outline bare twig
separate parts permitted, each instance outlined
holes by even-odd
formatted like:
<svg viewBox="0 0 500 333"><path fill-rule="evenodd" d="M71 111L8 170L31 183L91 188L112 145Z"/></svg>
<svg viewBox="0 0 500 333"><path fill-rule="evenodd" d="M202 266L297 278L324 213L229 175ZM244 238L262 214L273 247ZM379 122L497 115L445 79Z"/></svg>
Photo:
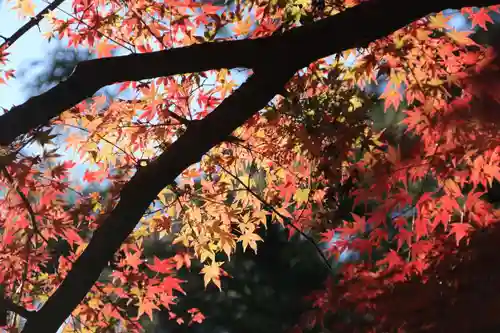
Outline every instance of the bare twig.
<svg viewBox="0 0 500 333"><path fill-rule="evenodd" d="M7 48L9 47L33 27L39 24L42 19L43 19L44 15L51 11L55 9L65 1L63 0L56 0L50 3L41 11L35 16L33 17L25 24L12 35L7 38L3 38L4 42L0 45L0 49Z"/></svg>
<svg viewBox="0 0 500 333"><path fill-rule="evenodd" d="M270 209L278 216L282 219L284 224L290 226L295 230L310 243L313 245L316 251L322 259L325 265L332 274L334 274L333 268L322 250L317 243L312 237L301 230L288 218L279 212L270 204L266 201L257 193L241 180L238 176L234 174L226 168L221 165L219 165L220 168L234 179L240 183L245 189L262 203L266 207Z"/></svg>

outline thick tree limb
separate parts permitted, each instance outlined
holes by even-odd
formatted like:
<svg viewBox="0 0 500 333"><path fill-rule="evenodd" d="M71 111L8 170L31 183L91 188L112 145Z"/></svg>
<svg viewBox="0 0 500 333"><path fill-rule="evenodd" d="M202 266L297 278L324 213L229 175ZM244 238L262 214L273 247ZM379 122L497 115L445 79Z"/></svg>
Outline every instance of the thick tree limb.
<svg viewBox="0 0 500 333"><path fill-rule="evenodd" d="M6 114L0 117L0 145L7 146L20 135L28 132L35 127L46 124L52 118L94 94L98 89L113 83L138 80L213 69L242 67L274 70L273 65L289 65L292 60L297 70L315 60L351 48L364 46L371 41L389 34L395 30L431 12L437 12L447 8L457 8L467 6L483 6L496 4L499 0L429 0L411 1L389 0L372 0L334 16L281 34L259 39L200 44L179 48L149 53L90 60L80 63L68 79L46 92L30 99L22 105L14 107Z"/></svg>
<svg viewBox="0 0 500 333"><path fill-rule="evenodd" d="M38 312L28 320L23 333L55 332L89 291L110 259L131 232L157 194L188 166L200 160L203 154L223 140L266 104L278 92L297 69L318 58L354 47L364 45L370 41L382 37L429 12L439 11L449 7L493 4L497 1L435 0L406 1L396 0L373 0L336 16L282 35L259 40L198 45L186 48L141 55L95 60L83 63L69 79L45 94L32 99L0 118L0 143L7 144L17 136L42 123L82 100L104 85L119 81L132 80L225 67L253 67L256 73L212 113L192 126L155 161L140 169L122 190L119 204L95 233L85 251L78 259L61 285ZM14 126L13 130L5 126ZM251 54L252 50L260 53Z"/></svg>
<svg viewBox="0 0 500 333"><path fill-rule="evenodd" d="M26 319L32 318L30 317L35 314L35 312L29 311L23 307L17 304L16 304L10 300L5 298L0 298L0 310L2 311L6 310L17 314L21 316Z"/></svg>
<svg viewBox="0 0 500 333"><path fill-rule="evenodd" d="M242 41L204 44L199 44L187 47L149 53L98 59L81 62L69 78L41 95L31 98L23 104L12 108L9 112L0 117L0 145L8 146L17 136L26 133L38 126L47 124L49 120L94 94L99 88L118 82L138 80L184 73L205 71L211 69L243 67L249 68L256 64L256 58L253 53L261 53L260 42L256 40L240 40Z"/></svg>
<svg viewBox="0 0 500 333"><path fill-rule="evenodd" d="M136 225L150 204L164 187L173 182L179 173L200 159L203 154L216 144L221 142L257 110L261 109L287 81L294 71L275 72L270 75L254 75L235 92L230 96L212 113L194 126L189 126L185 133L164 153L156 160L139 170L121 192L120 202L103 224L94 234L87 248L75 263L62 284L38 312L34 318L28 321L23 332L55 332L69 315L74 307L78 305L98 278L102 270ZM248 100L246 104L240 106L240 100Z"/></svg>

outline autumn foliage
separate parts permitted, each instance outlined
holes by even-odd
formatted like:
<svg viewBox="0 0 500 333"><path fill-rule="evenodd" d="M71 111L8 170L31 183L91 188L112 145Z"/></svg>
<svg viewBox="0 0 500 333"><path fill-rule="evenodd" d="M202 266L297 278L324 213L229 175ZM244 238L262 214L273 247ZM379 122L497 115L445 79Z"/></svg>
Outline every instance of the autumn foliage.
<svg viewBox="0 0 500 333"><path fill-rule="evenodd" d="M202 264L199 273L205 287L222 289L230 276L224 268L238 246L259 256L260 231L271 223L281 225L291 237L300 237L310 242L330 273L323 288L306 297L314 308L297 320L296 332L322 327L334 332L473 332L500 327L495 312L500 306L493 296L499 288L496 269L487 269L495 258L500 210L487 194L500 178L499 59L494 45L479 45L471 38L475 29L488 29L500 8L495 1L438 1L353 0L314 2L300 0L278 1L238 1L216 4L187 0L176 1L132 0L73 1L70 15L54 10L41 17L31 0L10 1L19 14L50 23L46 38L62 39L69 48L88 47L96 58L80 64L66 81L0 116L1 169L0 184L0 280L4 299L0 306L9 313L5 326L13 332L54 332L62 325L65 332L141 332L143 323L161 309L180 325L196 325L204 320L203 308L177 312L176 303L186 292L179 271L193 269L193 262ZM153 239L174 243L177 253L169 258L145 254L145 244ZM15 80L15 69L8 67L9 48L18 37L6 40L1 49L0 84ZM483 307L479 326L467 326L453 318L471 316L471 309ZM471 21L471 30L453 28L447 8ZM373 115L378 111L401 115L402 122L377 124ZM119 88L119 95L111 98L95 91L112 83ZM355 253L353 261L339 260L344 253ZM477 285L481 285L483 298L474 297ZM65 253L56 251L65 243Z"/></svg>

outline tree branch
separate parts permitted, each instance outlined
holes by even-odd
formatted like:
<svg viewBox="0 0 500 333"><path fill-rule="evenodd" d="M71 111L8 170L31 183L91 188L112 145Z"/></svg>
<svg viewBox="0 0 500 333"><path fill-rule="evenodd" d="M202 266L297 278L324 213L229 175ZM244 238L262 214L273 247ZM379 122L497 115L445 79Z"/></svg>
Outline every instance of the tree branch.
<svg viewBox="0 0 500 333"><path fill-rule="evenodd" d="M17 136L27 133L32 129L48 123L51 119L85 99L90 97L98 90L103 87L117 82L132 81L192 72L199 72L213 69L243 67L252 68L256 63L256 54L262 53L260 40L240 40L242 41L201 44L180 48L148 53L89 60L79 63L69 78L41 95L31 98L23 104L12 108L10 111L0 117L0 145L8 146Z"/></svg>
<svg viewBox="0 0 500 333"><path fill-rule="evenodd" d="M438 0L403 1L397 0L372 0L328 19L280 35L258 40L205 44L153 53L95 60L83 63L68 80L44 94L28 101L0 118L0 143L8 144L18 135L24 133L34 126L43 124L51 118L85 98L104 85L120 81L131 80L225 67L255 67L255 74L205 118L192 126L157 159L139 170L122 190L119 203L100 228L96 231L84 252L76 261L62 284L37 313L29 320L23 329L24 333L55 332L85 296L120 246L132 231L150 204L162 189L173 182L178 174L197 161L210 149L221 142L255 113L264 107L283 87L296 70L310 61L334 53L365 44L372 40L382 37L429 12L436 11L459 4L464 5L491 5L494 1ZM345 29L358 21L357 28ZM331 36L331 43L324 42ZM254 56L251 50L260 52ZM228 53L220 53L222 49Z"/></svg>
<svg viewBox="0 0 500 333"><path fill-rule="evenodd" d="M294 71L275 71L267 74L255 74L208 116L188 127L185 133L176 141L160 157L144 167L140 168L121 192L120 201L114 210L99 229L93 235L89 244L83 253L75 262L72 268L60 286L33 318L27 322L23 332L55 332L74 309L83 299L98 278L102 270L136 225L150 204L162 189L173 182L178 174L200 159L203 154L217 144L221 142L246 120L254 114L256 110L263 108L274 95L287 81ZM246 104L240 105L240 100L249 100Z"/></svg>
<svg viewBox="0 0 500 333"><path fill-rule="evenodd" d="M29 311L23 307L17 304L16 304L10 300L5 298L0 298L0 309L4 309L11 312L15 313L21 316L26 319L30 319L32 316L36 314L36 312Z"/></svg>
<svg viewBox="0 0 500 333"><path fill-rule="evenodd" d="M431 12L437 12L447 8L458 8L466 6L483 6L496 4L500 0L429 0L411 1L389 0L371 0L339 14L314 23L266 38L198 44L186 47L148 53L89 60L79 64L69 78L41 95L31 98L22 105L14 107L7 113L0 117L0 145L8 146L17 137L41 125L47 124L49 120L94 94L100 88L117 82L132 81L214 69L244 67L265 70L274 70L275 66L293 66L297 70L315 60L351 48L365 46L370 42L387 35L399 28Z"/></svg>
<svg viewBox="0 0 500 333"><path fill-rule="evenodd" d="M33 27L38 24L43 19L44 15L51 11L55 9L65 1L63 0L56 0L46 6L43 10L33 17L13 34L9 38L5 38L4 42L0 45L0 49L9 47Z"/></svg>

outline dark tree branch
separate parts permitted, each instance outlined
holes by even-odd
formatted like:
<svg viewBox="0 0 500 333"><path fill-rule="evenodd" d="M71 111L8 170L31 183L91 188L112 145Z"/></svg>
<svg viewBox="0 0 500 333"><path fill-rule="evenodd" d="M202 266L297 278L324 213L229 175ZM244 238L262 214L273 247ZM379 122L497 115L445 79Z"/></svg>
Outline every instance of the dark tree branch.
<svg viewBox="0 0 500 333"><path fill-rule="evenodd" d="M164 187L172 183L178 174L197 161L210 149L221 142L272 99L299 68L316 59L351 48L365 45L371 41L382 37L430 12L436 12L449 7L494 5L499 0L426 0L414 1L388 0L372 0L328 19L279 35L264 39L205 44L147 54L94 60L82 63L69 79L46 93L31 99L0 118L0 143L6 145L20 135L35 127L46 123L53 117L87 97L91 96L98 88L111 83L228 67L252 67L256 71L253 76L204 119L195 123L156 160L139 170L122 190L119 203L103 224L94 234L87 248L75 263L62 284L38 312L29 319L23 333L55 332L85 296L120 246L132 231L150 204Z"/></svg>
<svg viewBox="0 0 500 333"><path fill-rule="evenodd" d="M17 314L21 316L26 319L30 319L32 316L36 314L36 312L29 311L23 307L17 304L16 304L10 300L5 298L0 298L0 310L6 310Z"/></svg>
<svg viewBox="0 0 500 333"><path fill-rule="evenodd" d="M192 72L198 72L214 69L243 67L274 70L273 66L293 65L297 70L315 60L351 48L365 46L370 42L387 35L399 28L431 12L437 12L447 8L458 8L466 6L483 6L496 4L500 0L427 0L411 1L389 0L372 0L342 13L314 23L266 38L199 44L186 47L148 53L90 60L80 63L69 78L50 90L38 96L31 98L22 105L14 107L7 113L0 117L0 145L8 146L19 135L28 133L32 129L46 124L54 117L92 95L100 88L117 82L132 81Z"/></svg>
<svg viewBox="0 0 500 333"><path fill-rule="evenodd" d="M46 6L43 10L33 17L13 34L9 37L4 39L4 42L0 45L0 49L5 47L9 47L33 27L39 24L39 22L43 19L44 15L51 11L55 10L59 5L61 5L64 0L56 0Z"/></svg>
<svg viewBox="0 0 500 333"><path fill-rule="evenodd" d="M23 332L55 332L74 309L83 299L98 278L102 270L112 258L114 254L136 225L150 204L162 189L173 182L178 174L200 159L203 154L215 145L221 142L234 130L258 110L262 108L287 81L294 71L275 71L267 75L257 74L253 76L221 104L217 109L202 120L188 127L185 133L176 141L158 159L139 169L122 191L119 203L103 224L93 235L89 244L83 253L77 260L61 285L32 319L27 322ZM240 100L248 100L246 104L240 105Z"/></svg>
<svg viewBox="0 0 500 333"><path fill-rule="evenodd" d="M192 46L143 54L138 54L90 60L79 63L69 78L41 95L31 98L21 105L14 107L8 112L0 117L0 145L8 146L19 135L27 133L32 129L46 124L54 117L85 99L91 97L96 91L105 86L118 82L131 81L191 72L199 72L213 69L243 67L251 68L257 63L255 54L263 53L260 40L240 40L242 41L201 44L197 44Z"/></svg>

